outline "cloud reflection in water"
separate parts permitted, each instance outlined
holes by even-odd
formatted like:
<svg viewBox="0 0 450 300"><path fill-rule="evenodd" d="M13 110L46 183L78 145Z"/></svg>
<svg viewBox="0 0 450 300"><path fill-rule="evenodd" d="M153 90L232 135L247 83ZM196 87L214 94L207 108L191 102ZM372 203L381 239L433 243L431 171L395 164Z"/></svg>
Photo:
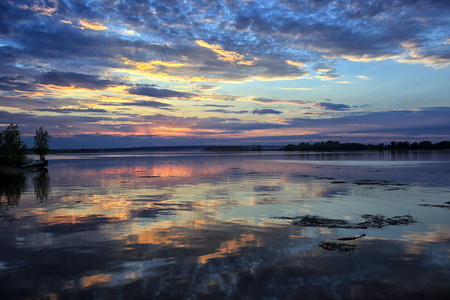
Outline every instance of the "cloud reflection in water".
<svg viewBox="0 0 450 300"><path fill-rule="evenodd" d="M437 164L431 161L393 166L381 163L378 167L345 157L340 162L334 154L331 160L302 161L297 157L269 154L261 155L193 155L101 157L82 160L54 160L49 169L48 196L41 199L32 190L38 186L25 183L15 202L7 202L8 195L2 195L0 277L4 287L0 293L3 298L33 298L54 295L59 297L90 298L121 297L125 298L214 297L223 298L244 297L253 298L276 297L335 298L356 299L389 297L398 299L423 295L430 299L448 291L449 250L448 215L446 209L418 207L423 198L437 203L445 201L449 191L443 183L450 175L448 158ZM355 221L364 213L400 215L408 212L420 219L421 223L378 230L364 229L365 237L348 243L357 246L358 252L351 254L327 251L317 246L322 241L335 241L340 237L362 234L348 229L303 228L272 217L311 214ZM352 184L356 180L386 180L405 183L402 190L391 189L387 186L368 186Z"/></svg>

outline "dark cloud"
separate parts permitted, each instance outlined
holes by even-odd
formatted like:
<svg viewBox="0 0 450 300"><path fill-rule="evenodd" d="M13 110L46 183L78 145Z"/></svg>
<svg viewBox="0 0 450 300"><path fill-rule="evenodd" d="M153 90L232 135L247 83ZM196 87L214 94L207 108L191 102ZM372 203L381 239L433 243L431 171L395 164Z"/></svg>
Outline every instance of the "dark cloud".
<svg viewBox="0 0 450 300"><path fill-rule="evenodd" d="M403 43L416 43L421 41L423 46L427 44L445 44L445 36L437 34L432 36L426 33L432 28L448 28L446 22L449 6L440 2L399 0L395 1L388 0L382 1L334 1L330 3L326 1L292 1L286 0L278 4L276 10L272 7L265 9L246 10L242 8L236 11L235 26L237 30L244 30L258 36L276 36L273 47L278 44L294 43L307 45L309 49L321 53L327 57L344 57L354 60L361 60L380 59L397 56L404 52ZM434 63L439 64L437 57L443 57L434 52L425 57L435 58ZM270 26L263 25L270 19ZM448 54L450 47L445 47Z"/></svg>
<svg viewBox="0 0 450 300"><path fill-rule="evenodd" d="M202 90L212 90L218 88L218 86L210 85L199 85L196 87Z"/></svg>
<svg viewBox="0 0 450 300"><path fill-rule="evenodd" d="M280 114L283 112L273 109L256 109L251 112L254 114L262 115L271 114Z"/></svg>
<svg viewBox="0 0 450 300"><path fill-rule="evenodd" d="M106 106L136 106L153 108L157 108L166 109L170 110L173 105L170 104L157 101L147 100L138 100L136 101L131 102L115 103L102 103L99 105Z"/></svg>
<svg viewBox="0 0 450 300"><path fill-rule="evenodd" d="M128 93L132 94L157 98L189 98L195 95L193 94L184 92L180 92L166 89L160 89L152 87L138 87L134 88L128 89Z"/></svg>
<svg viewBox="0 0 450 300"><path fill-rule="evenodd" d="M351 106L344 104L338 104L327 102L322 102L318 103L314 103L313 106L319 109L323 110L342 111L347 111L351 109Z"/></svg>
<svg viewBox="0 0 450 300"><path fill-rule="evenodd" d="M244 110L237 111L222 109L215 109L213 110L205 110L205 112L213 112L227 114L244 114L249 113L248 111Z"/></svg>
<svg viewBox="0 0 450 300"><path fill-rule="evenodd" d="M0 64L4 65L6 63L12 63L15 61L18 56L18 51L14 47L6 46L1 46L0 49Z"/></svg>
<svg viewBox="0 0 450 300"><path fill-rule="evenodd" d="M220 107L224 108L229 107L234 107L234 105L226 105L210 104L201 105L204 107Z"/></svg>
<svg viewBox="0 0 450 300"><path fill-rule="evenodd" d="M107 113L108 111L103 109L93 108L37 108L33 110L40 111L52 112L61 113L87 113L85 112L92 113Z"/></svg>
<svg viewBox="0 0 450 300"><path fill-rule="evenodd" d="M262 97L258 97L260 98L256 98L252 100L258 102L263 103L273 103L278 101L279 100L266 98Z"/></svg>
<svg viewBox="0 0 450 300"><path fill-rule="evenodd" d="M67 115L60 115L56 116L46 115L36 115L30 112L24 113L23 112L17 113L12 113L0 110L0 120L6 120L7 123L11 123L18 124L22 133L30 135L33 135L36 129L42 126L48 130L53 136L79 134L87 132L98 132L98 133L114 129L114 126L100 124L99 121L113 120L111 117L101 114L93 116ZM120 121L120 119L115 119L116 121Z"/></svg>
<svg viewBox="0 0 450 300"><path fill-rule="evenodd" d="M129 103L124 104L124 105L131 106L141 106L145 107L162 108L173 107L173 105L156 101L142 100L138 100L140 101L136 101Z"/></svg>
<svg viewBox="0 0 450 300"><path fill-rule="evenodd" d="M190 1L168 3L160 1L106 1L92 2L69 0L60 1L54 14L61 20L71 20L73 24L67 24L48 17L42 17L42 13L19 8L14 2L1 2L0 32L8 39L14 40L14 52L24 59L33 57L58 59L60 64L66 64L71 68L76 68L76 64L70 64L68 60L75 62L80 59L88 60L95 65L115 65L118 51L120 56L137 60L149 58L158 59L186 56L191 60L205 63L201 66L203 75L208 69L213 77L218 75L233 78L233 72L220 65L217 70L217 57L211 51L192 46L193 41L203 39L210 44L219 44L226 50L244 54L249 58L258 57L259 61L252 66L235 66L237 78L242 78L246 72L251 75L251 70L260 70L267 68L267 76L280 76L283 69L287 76L303 76L307 72L281 64L288 59L306 62L322 60L320 56L335 57L346 57L354 59L371 59L401 55L405 50L401 43L415 43L423 56L417 59L429 58L436 63L441 59L448 59L449 47L443 34L428 34L434 30L445 32L448 25L448 1L409 0L353 1L279 1L275 3L217 1L213 3ZM134 30L151 33L151 40L163 43L149 43L139 37L122 35L113 28L119 24L123 24ZM78 19L84 19L111 27L107 35L93 30L81 30ZM439 45L441 49L435 49L426 45ZM168 48L164 43L172 43Z"/></svg>
<svg viewBox="0 0 450 300"><path fill-rule="evenodd" d="M254 101L263 104L269 104L276 103L287 104L302 105L302 106L310 103L311 102L300 100L288 100L274 99L270 99L262 97L257 98L251 99Z"/></svg>
<svg viewBox="0 0 450 300"><path fill-rule="evenodd" d="M98 78L96 75L85 74L69 72L49 71L51 72L44 73L36 82L40 84L62 86L67 87L72 86L80 88L95 89L103 89L109 86L115 84L111 81Z"/></svg>
<svg viewBox="0 0 450 300"><path fill-rule="evenodd" d="M350 114L333 118L321 119L290 119L288 127L314 128L324 134L339 134L345 136L345 134L357 134L361 140L368 139L364 137L375 137L382 138L386 136L391 139L393 133L400 137L406 132L411 133L415 132L414 136L422 136L423 139L427 136L447 136L450 129L450 124L447 116L450 112L450 107L433 107L410 110L398 110Z"/></svg>
<svg viewBox="0 0 450 300"><path fill-rule="evenodd" d="M24 91L31 91L35 90L35 89L34 85L27 82L24 82L22 76L18 75L14 76L4 76L0 77L0 90L7 91L19 90Z"/></svg>

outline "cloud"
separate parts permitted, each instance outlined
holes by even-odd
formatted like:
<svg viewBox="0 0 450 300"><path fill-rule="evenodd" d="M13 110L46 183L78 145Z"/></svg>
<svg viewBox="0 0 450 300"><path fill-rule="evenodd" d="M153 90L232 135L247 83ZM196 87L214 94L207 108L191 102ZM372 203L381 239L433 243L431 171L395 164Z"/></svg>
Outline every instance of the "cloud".
<svg viewBox="0 0 450 300"><path fill-rule="evenodd" d="M45 0L43 1L24 1L29 3L28 4L24 3L25 4L18 4L17 7L21 8L19 9L30 10L36 12L43 15L49 16L51 17L54 12L57 11L58 7L58 1L56 0Z"/></svg>
<svg viewBox="0 0 450 300"><path fill-rule="evenodd" d="M34 85L27 82L24 82L22 76L18 75L14 75L16 76L1 76L0 79L0 90L7 91L19 90L22 91L31 91L35 90L35 89Z"/></svg>
<svg viewBox="0 0 450 300"><path fill-rule="evenodd" d="M113 48L129 52L136 50L135 54L124 57L140 58L149 44L171 44L174 48L193 47L186 56L191 58L199 46L209 50L217 61L255 65L255 57L262 59L277 59L278 63L293 63L296 68L308 62L330 58L335 59L344 58L354 61L365 61L391 59L399 59L403 62L413 61L403 56L409 53L411 59L429 64L431 60L443 60L448 52L446 36L438 32L445 32L449 7L445 2L420 0L413 2L406 0L393 1L384 0L369 2L361 0L352 1L344 5L343 1L336 1L327 5L317 5L317 1L299 1L283 0L271 5L264 5L257 1L251 3L247 1L232 4L226 0L213 3L187 1L166 3L161 1L128 1L107 5L103 2L68 1L59 3L55 1L27 1L17 5L4 5L7 13L2 24L8 24L8 30L15 30L17 41L39 43L51 53L64 54L59 48L75 55L77 50L88 57L88 48L94 55L103 51L103 57L109 57ZM38 27L25 28L23 21L34 22L33 16L22 14L30 10L49 15L57 14L60 20L78 20L85 27L93 30L80 30L68 24L55 25L46 20L45 31ZM124 30L142 31L148 39L131 39L114 35L106 36L100 34L111 26L109 20L117 20L114 30L117 34ZM403 45L416 44L418 56L411 55L411 51ZM153 57L164 58L164 53L154 52ZM22 22L12 24L20 14ZM196 11L194 15L186 15L187 11ZM44 40L54 41L45 45ZM74 43L82 47L71 47ZM123 24L126 28L118 28Z"/></svg>
<svg viewBox="0 0 450 300"><path fill-rule="evenodd" d="M371 2L361 1L352 1L345 4L340 1L329 3L325 6L317 5L317 1L306 1L302 2L286 0L281 2L276 8L272 7L266 9L262 8L255 10L241 8L238 11L235 24L237 30L244 30L257 36L276 36L275 43L285 44L292 43L307 45L308 49L317 52L324 58L330 58L334 59L343 58L353 61L372 61L401 58L404 50L400 43L418 40L443 44L445 40L442 34L429 34L430 29L439 28L436 32L442 32L446 26L446 15L449 9L449 5L442 2L435 2L431 5L426 1L417 1L413 3L406 0L393 2L386 0ZM263 25L267 20L271 21L269 26ZM425 57L418 60L426 63ZM287 16L287 9L292 12ZM427 57L433 57L431 53Z"/></svg>
<svg viewBox="0 0 450 300"><path fill-rule="evenodd" d="M96 22L92 22L87 20L80 19L77 21L79 21L83 28L85 28L90 29L96 31L104 31L109 29L108 27L100 23Z"/></svg>
<svg viewBox="0 0 450 300"><path fill-rule="evenodd" d="M400 44L405 48L405 55L401 58L397 60L401 62L412 63L422 63L428 66L436 68L444 68L450 66L450 45L447 41L439 45L425 45L419 46L419 44L412 42L404 42Z"/></svg>
<svg viewBox="0 0 450 300"><path fill-rule="evenodd" d="M32 136L36 128L43 126L56 138L70 138L81 147L89 147L93 145L100 147L108 147L116 145L114 141L119 138L129 136L141 137L143 140L133 138L134 143L126 144L130 146L139 145L152 145L155 141L159 143L199 145L203 142L218 144L227 144L239 141L245 142L258 141L266 143L287 143L303 141L326 140L330 139L343 141L374 142L388 142L392 140L428 140L439 141L447 139L450 126L448 119L450 108L446 107L430 107L408 110L398 110L351 114L322 119L302 118L286 119L281 123L243 121L236 118L220 118L178 117L165 115L137 116L131 116L124 118L114 118L105 115L91 116L67 115L45 116L29 113L12 113L0 110L0 119L19 124L21 132L26 136ZM165 128L178 128L184 134L175 138L158 133ZM75 139L81 134L92 137L87 145L87 139ZM67 144L59 144L60 148L68 147ZM146 136L153 138L145 140Z"/></svg>
<svg viewBox="0 0 450 300"><path fill-rule="evenodd" d="M19 124L21 133L31 136L34 135L35 130L41 126L42 126L55 137L68 136L85 133L94 133L107 132L113 129L111 126L98 123L102 121L112 120L111 117L103 115L104 114L94 116L68 115L59 115L55 116L49 115L36 115L30 112L26 112L12 113L0 110L0 119L5 120L9 123Z"/></svg>
<svg viewBox="0 0 450 300"><path fill-rule="evenodd" d="M274 103L280 101L276 99L272 99L261 97L257 98L255 98L252 100L260 103Z"/></svg>
<svg viewBox="0 0 450 300"><path fill-rule="evenodd" d="M194 96L194 94L185 92L181 92L165 89L158 89L153 87L143 86L142 87L138 87L132 88L127 90L129 94L145 96L157 98L190 98Z"/></svg>
<svg viewBox="0 0 450 300"><path fill-rule="evenodd" d="M304 91L308 91L313 89L315 88L292 88L280 87L280 89L285 90L291 90Z"/></svg>
<svg viewBox="0 0 450 300"><path fill-rule="evenodd" d="M227 114L244 114L249 113L249 111L243 110L237 111L222 109L215 109L213 110L205 110L205 112L213 112Z"/></svg>
<svg viewBox="0 0 450 300"><path fill-rule="evenodd" d="M118 103L114 102L104 103L100 103L100 105L105 106L136 106L154 108L169 109L174 106L170 104L157 101L147 100L135 100L137 101L129 102L122 102Z"/></svg>
<svg viewBox="0 0 450 300"><path fill-rule="evenodd" d="M219 86L207 85L197 85L197 88L201 90L214 90L220 88Z"/></svg>
<svg viewBox="0 0 450 300"><path fill-rule="evenodd" d="M67 87L72 86L80 88L95 89L103 89L115 83L109 80L99 79L97 75L83 74L81 73L67 72L51 71L43 74L38 78L36 82L40 84L47 85L53 85Z"/></svg>
<svg viewBox="0 0 450 300"><path fill-rule="evenodd" d="M301 67L305 67L305 64L304 64L300 62L289 60L287 60L286 63L293 66Z"/></svg>
<svg viewBox="0 0 450 300"><path fill-rule="evenodd" d="M202 40L197 40L196 42L199 46L207 48L211 50L217 54L220 61L231 62L236 63L239 65L253 65L254 61L246 60L244 60L244 56L233 51L226 51L219 45L212 45Z"/></svg>
<svg viewBox="0 0 450 300"><path fill-rule="evenodd" d="M334 136L343 139L353 137L353 140L365 141L369 142L374 141L389 141L393 139L413 140L422 139L429 139L438 140L448 139L448 130L450 130L450 123L446 115L450 112L450 107L429 107L409 110L397 110L351 114L325 119L307 119L299 118L290 120L288 127L295 127L300 126L305 129L314 128L323 136Z"/></svg>
<svg viewBox="0 0 450 300"><path fill-rule="evenodd" d="M283 112L273 109L256 109L251 112L254 114L262 115L271 114L280 114Z"/></svg>
<svg viewBox="0 0 450 300"><path fill-rule="evenodd" d="M51 112L62 113L87 113L85 112L92 113L107 113L108 111L103 109L93 108L46 108L36 108L35 111Z"/></svg>
<svg viewBox="0 0 450 300"><path fill-rule="evenodd" d="M255 98L251 100L262 104L268 104L277 103L282 104L297 105L301 105L301 106L309 104L311 102L300 100L289 100L271 99L263 97L258 97L260 98Z"/></svg>
<svg viewBox="0 0 450 300"><path fill-rule="evenodd" d="M338 104L326 102L321 102L319 103L314 103L313 106L321 110L343 111L347 111L351 109L351 106L344 104Z"/></svg>
<svg viewBox="0 0 450 300"><path fill-rule="evenodd" d="M222 108L230 107L234 107L234 105L227 105L211 104L206 104L201 106L206 107L224 107Z"/></svg>
<svg viewBox="0 0 450 300"><path fill-rule="evenodd" d="M325 74L321 74L314 76L322 80L333 80L342 76L341 74L335 74L331 72L326 72Z"/></svg>
<svg viewBox="0 0 450 300"><path fill-rule="evenodd" d="M316 78L318 78L322 80L332 80L342 76L341 74L336 74L337 70L334 68L333 64L325 63L317 63L311 68L317 72Z"/></svg>

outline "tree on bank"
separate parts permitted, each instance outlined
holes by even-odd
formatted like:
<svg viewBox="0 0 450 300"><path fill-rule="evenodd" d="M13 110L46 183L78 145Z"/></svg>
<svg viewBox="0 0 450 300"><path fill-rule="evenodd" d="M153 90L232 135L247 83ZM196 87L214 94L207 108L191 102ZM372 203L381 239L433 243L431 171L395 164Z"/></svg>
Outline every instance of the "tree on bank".
<svg viewBox="0 0 450 300"><path fill-rule="evenodd" d="M21 140L20 136L20 132L18 129L18 125L14 125L11 123L4 131L0 132L0 165L20 165L24 163L26 159L26 155L27 147L24 141Z"/></svg>
<svg viewBox="0 0 450 300"><path fill-rule="evenodd" d="M40 156L40 161L45 161L45 155L49 154L50 150L50 142L51 136L46 130L44 131L42 126L37 130L36 130L34 138L34 145L32 149L32 151L36 154Z"/></svg>

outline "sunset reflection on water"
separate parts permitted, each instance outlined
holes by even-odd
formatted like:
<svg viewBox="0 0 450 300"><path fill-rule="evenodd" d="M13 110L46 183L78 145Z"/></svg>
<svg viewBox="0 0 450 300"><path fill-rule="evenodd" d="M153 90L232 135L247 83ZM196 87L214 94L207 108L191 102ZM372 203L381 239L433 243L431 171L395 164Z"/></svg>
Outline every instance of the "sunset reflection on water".
<svg viewBox="0 0 450 300"><path fill-rule="evenodd" d="M406 295L426 292L428 296L446 291L450 259L448 208L422 207L421 203L443 204L448 201L450 170L448 155L424 161L392 160L392 164L373 164L377 154L369 160L357 156L331 156L329 161L322 155L317 159L281 154L200 154L196 153L159 156L91 156L87 159L56 158L51 163L45 178L36 185L36 174L27 174L14 185L2 186L1 203L1 227L0 274L4 287L0 293L3 298L37 298L52 294L60 298L104 298L109 296L127 298L211 297L226 298L241 297L256 298L305 295L309 297L343 297L349 299L362 299L381 286L393 297L402 298ZM362 230L330 228L310 228L291 225L291 220L276 218L310 214L356 222L366 213L390 216L411 214L421 222L412 225ZM318 246L321 241L336 242L338 238L363 234L367 236L347 243L356 246L357 251L351 254L328 251ZM386 180L387 185L357 185L357 180ZM412 274L405 280L405 269ZM37 193L36 188L47 191Z"/></svg>

